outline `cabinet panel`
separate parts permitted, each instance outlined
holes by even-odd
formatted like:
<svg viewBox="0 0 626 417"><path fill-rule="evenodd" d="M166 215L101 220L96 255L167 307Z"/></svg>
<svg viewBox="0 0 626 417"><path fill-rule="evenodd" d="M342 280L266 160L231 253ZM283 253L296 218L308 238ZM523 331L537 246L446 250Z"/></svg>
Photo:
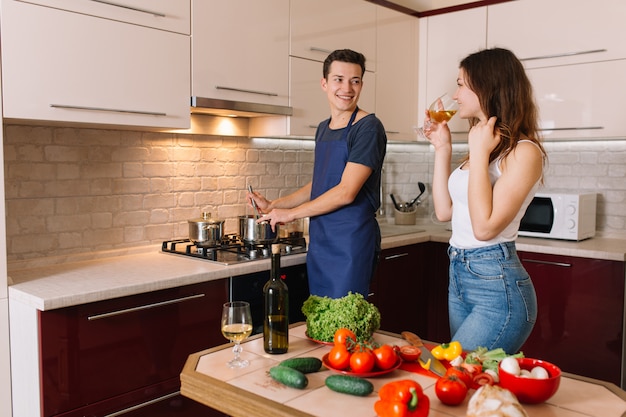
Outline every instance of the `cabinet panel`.
<svg viewBox="0 0 626 417"><path fill-rule="evenodd" d="M3 109L5 118L66 122L76 122L153 127L189 128L189 91L190 81L189 68L190 56L188 36L14 1L3 1L2 6L2 54Z"/></svg>
<svg viewBox="0 0 626 417"><path fill-rule="evenodd" d="M376 53L376 5L360 0L343 0L339 2L332 0L292 0L290 13L291 19L291 48L290 55L315 60L322 62L329 53L337 49L352 49L365 55L367 71L376 71L377 60Z"/></svg>
<svg viewBox="0 0 626 417"><path fill-rule="evenodd" d="M376 115L383 123L389 140L399 140L414 141L416 136L414 128L418 124L417 103L417 83L418 19L380 6L377 11L377 48L378 60L376 70Z"/></svg>
<svg viewBox="0 0 626 417"><path fill-rule="evenodd" d="M532 82L540 112L540 121L545 139L623 138L626 134L626 120L623 116L620 94L616 94L616 86L626 84L626 60L613 61L530 69L527 72Z"/></svg>
<svg viewBox="0 0 626 417"><path fill-rule="evenodd" d="M425 261L424 244L407 246L383 250L381 254L380 261L371 287L372 293L369 300L378 307L381 314L381 329L394 332L412 331L425 338L426 323L427 319L428 287L424 266Z"/></svg>
<svg viewBox="0 0 626 417"><path fill-rule="evenodd" d="M220 328L221 306L228 298L228 280L219 280L200 284L54 310L40 312L41 368L43 416L63 415L67 416L111 413L176 391L180 388L179 374L189 354L224 343Z"/></svg>
<svg viewBox="0 0 626 417"><path fill-rule="evenodd" d="M192 95L202 97L287 106L288 102L289 70L289 0L234 0L219 2L209 2L205 0L193 1L192 47Z"/></svg>
<svg viewBox="0 0 626 417"><path fill-rule="evenodd" d="M100 17L160 29L176 32L188 35L190 34L190 15L191 11L190 0L127 0L93 1L57 0L19 0L29 3Z"/></svg>
<svg viewBox="0 0 626 417"><path fill-rule="evenodd" d="M293 109L293 114L289 119L289 134L297 136L314 136L318 125L322 121L330 117L330 110L326 95L321 88L321 80L323 76L322 63L299 58L290 57L291 78L290 105ZM363 87L359 101L359 107L370 113L375 111L376 75L366 70L363 79Z"/></svg>
<svg viewBox="0 0 626 417"><path fill-rule="evenodd" d="M623 21L626 14L626 3L621 0L598 0L591 6L583 2L574 2L566 0L552 0L548 2L541 0L526 0L507 2L488 7L488 46L498 46L510 49L524 62L527 68L626 58L626 46L623 41L625 35Z"/></svg>
<svg viewBox="0 0 626 417"><path fill-rule="evenodd" d="M622 387L623 376L622 365L624 314L624 285L625 271L623 262L519 252L520 259L531 277L537 293L538 305L538 315L537 322L529 338L521 349L527 357L537 357L555 363L564 371L612 382Z"/></svg>
<svg viewBox="0 0 626 417"><path fill-rule="evenodd" d="M425 62L425 67L420 74L420 82L418 108L419 126L423 124L424 114L431 102L445 93L453 94L456 89L456 83L460 61L470 54L486 47L486 38L487 12L485 7L472 9L432 16L425 19L426 31L425 39L420 38L420 47L419 56L420 62ZM469 128L467 121L458 117L453 117L448 124L453 134L453 140L459 140L466 141ZM458 36L460 27L464 28L462 36Z"/></svg>

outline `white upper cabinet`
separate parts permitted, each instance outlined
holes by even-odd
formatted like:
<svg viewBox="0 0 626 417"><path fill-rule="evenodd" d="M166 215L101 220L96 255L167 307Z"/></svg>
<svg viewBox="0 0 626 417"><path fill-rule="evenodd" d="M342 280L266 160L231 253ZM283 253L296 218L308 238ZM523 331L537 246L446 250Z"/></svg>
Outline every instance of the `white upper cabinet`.
<svg viewBox="0 0 626 417"><path fill-rule="evenodd" d="M324 61L330 52L339 49L351 49L364 54L367 60L366 66L368 71L376 71L377 62L376 49L376 4L361 0L314 0L291 0L291 46L290 55L320 61Z"/></svg>
<svg viewBox="0 0 626 417"><path fill-rule="evenodd" d="M190 123L189 104L190 76L190 41L187 35L125 23L119 21L11 0L2 0L1 30L2 56L3 116L12 119L98 124L155 128L188 128ZM185 1L175 1L184 10Z"/></svg>
<svg viewBox="0 0 626 417"><path fill-rule="evenodd" d="M490 47L499 46L512 50L524 63L527 68L540 67L626 58L626 49L624 23L626 16L626 2L622 0L597 0L591 3L567 0L519 0L488 6L488 43Z"/></svg>
<svg viewBox="0 0 626 417"><path fill-rule="evenodd" d="M91 15L109 19L180 33L190 35L190 0L84 0L80 1L72 0L19 0L28 3L41 5L68 11Z"/></svg>
<svg viewBox="0 0 626 417"><path fill-rule="evenodd" d="M289 100L289 0L235 0L219 1L193 0L192 25L192 96L286 106Z"/></svg>
<svg viewBox="0 0 626 417"><path fill-rule="evenodd" d="M418 100L418 41L419 19L383 7L379 7L377 11L377 51L375 112L378 118L382 121L390 141L397 140L414 141L416 137L414 129L418 122L417 104ZM364 88L369 88L366 78Z"/></svg>
<svg viewBox="0 0 626 417"><path fill-rule="evenodd" d="M531 80L540 112L540 126L545 140L582 139L613 139L626 137L626 118L623 114L623 97L618 91L626 82L626 60L611 61L530 69L526 71Z"/></svg>
<svg viewBox="0 0 626 417"><path fill-rule="evenodd" d="M460 61L468 55L486 47L486 41L487 13L486 8L482 7L428 17L420 20L420 46L419 50L420 70L418 111L419 117L418 124L423 125L424 114L431 102L446 92L452 95L455 91L459 65ZM467 121L454 116L448 123L453 134L453 140L467 140L468 125Z"/></svg>

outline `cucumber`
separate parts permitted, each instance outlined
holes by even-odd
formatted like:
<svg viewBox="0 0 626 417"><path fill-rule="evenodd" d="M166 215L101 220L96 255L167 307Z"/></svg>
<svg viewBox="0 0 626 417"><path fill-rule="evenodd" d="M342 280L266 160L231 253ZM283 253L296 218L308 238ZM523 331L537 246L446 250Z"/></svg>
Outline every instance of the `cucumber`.
<svg viewBox="0 0 626 417"><path fill-rule="evenodd" d="M304 374L316 372L320 370L322 365L322 361L318 358L314 357L297 357L284 360L278 365L282 366L286 366L298 370Z"/></svg>
<svg viewBox="0 0 626 417"><path fill-rule="evenodd" d="M289 387L300 389L304 389L308 384L308 378L301 372L295 369L285 366L278 365L270 368L269 373L272 378L277 381Z"/></svg>
<svg viewBox="0 0 626 417"><path fill-rule="evenodd" d="M325 385L330 389L337 392L347 394L358 396L367 396L373 392L374 388L372 383L365 379L347 375L331 375L326 378Z"/></svg>

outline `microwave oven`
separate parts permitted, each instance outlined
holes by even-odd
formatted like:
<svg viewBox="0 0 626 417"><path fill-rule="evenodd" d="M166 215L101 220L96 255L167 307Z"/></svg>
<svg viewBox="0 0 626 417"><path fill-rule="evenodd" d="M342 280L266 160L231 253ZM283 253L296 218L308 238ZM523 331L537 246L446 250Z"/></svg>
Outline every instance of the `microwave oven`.
<svg viewBox="0 0 626 417"><path fill-rule="evenodd" d="M580 241L594 236L596 232L596 207L597 193L545 192L536 193L521 220L518 235L523 236Z"/></svg>

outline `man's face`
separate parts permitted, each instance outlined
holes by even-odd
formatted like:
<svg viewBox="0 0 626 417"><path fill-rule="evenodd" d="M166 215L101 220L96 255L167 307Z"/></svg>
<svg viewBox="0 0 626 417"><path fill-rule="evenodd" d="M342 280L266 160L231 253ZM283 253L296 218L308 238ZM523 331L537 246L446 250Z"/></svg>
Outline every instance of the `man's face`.
<svg viewBox="0 0 626 417"><path fill-rule="evenodd" d="M338 61L334 61L331 65L326 79L322 77L321 84L322 88L326 93L331 109L335 109L341 111L348 111L352 110L356 107L362 87L362 80L361 67L357 64Z"/></svg>

